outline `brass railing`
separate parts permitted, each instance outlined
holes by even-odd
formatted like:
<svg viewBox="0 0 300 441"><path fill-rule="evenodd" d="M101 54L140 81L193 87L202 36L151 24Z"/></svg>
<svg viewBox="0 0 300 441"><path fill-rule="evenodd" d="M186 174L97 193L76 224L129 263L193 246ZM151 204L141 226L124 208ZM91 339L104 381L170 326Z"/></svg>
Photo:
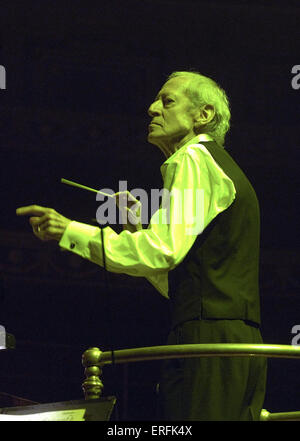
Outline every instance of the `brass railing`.
<svg viewBox="0 0 300 441"><path fill-rule="evenodd" d="M97 348L91 348L85 351L82 357L82 363L85 369L85 374L86 378L82 385L84 393L85 399L96 399L100 398L103 388L103 384L100 378L102 371L102 367L107 365L143 361L149 361L165 359L178 358L209 357L254 357L277 358L285 358L300 359L300 347L287 345L249 344L189 344L187 345L173 345L146 347L131 349L127 349L103 352ZM260 419L263 421L275 421L300 420L300 411L293 412L271 413L263 408Z"/></svg>

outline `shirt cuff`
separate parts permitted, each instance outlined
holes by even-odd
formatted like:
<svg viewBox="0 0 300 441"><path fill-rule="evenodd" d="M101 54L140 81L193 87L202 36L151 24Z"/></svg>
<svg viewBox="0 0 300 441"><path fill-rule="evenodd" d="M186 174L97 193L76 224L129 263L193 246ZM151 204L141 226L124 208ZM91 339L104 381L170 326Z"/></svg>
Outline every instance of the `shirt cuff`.
<svg viewBox="0 0 300 441"><path fill-rule="evenodd" d="M99 227L97 227L75 221L71 221L68 225L58 245L63 249L71 251L85 258L90 259L90 254L89 243L91 238L95 237L99 232Z"/></svg>

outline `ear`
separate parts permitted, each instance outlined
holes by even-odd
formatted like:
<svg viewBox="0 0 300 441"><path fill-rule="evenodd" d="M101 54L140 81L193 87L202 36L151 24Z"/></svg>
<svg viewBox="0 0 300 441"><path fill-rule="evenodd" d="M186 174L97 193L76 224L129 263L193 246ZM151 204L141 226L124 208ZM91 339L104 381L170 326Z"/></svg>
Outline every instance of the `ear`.
<svg viewBox="0 0 300 441"><path fill-rule="evenodd" d="M195 122L194 129L195 133L199 133L201 132L201 128L208 124L214 117L215 115L215 109L213 105L205 104L202 108L198 110L195 116Z"/></svg>
<svg viewBox="0 0 300 441"><path fill-rule="evenodd" d="M207 104L200 109L198 122L202 125L208 124L214 117L215 115L215 109L213 105Z"/></svg>

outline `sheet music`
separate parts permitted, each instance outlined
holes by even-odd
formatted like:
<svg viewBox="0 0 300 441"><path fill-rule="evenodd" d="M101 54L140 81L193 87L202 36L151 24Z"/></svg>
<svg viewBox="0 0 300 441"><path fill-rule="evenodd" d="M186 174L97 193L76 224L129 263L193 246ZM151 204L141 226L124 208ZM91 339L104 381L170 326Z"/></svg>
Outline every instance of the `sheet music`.
<svg viewBox="0 0 300 441"><path fill-rule="evenodd" d="M85 421L84 417L85 409L74 409L70 410L54 411L38 413L22 415L4 414L0 414L0 421Z"/></svg>

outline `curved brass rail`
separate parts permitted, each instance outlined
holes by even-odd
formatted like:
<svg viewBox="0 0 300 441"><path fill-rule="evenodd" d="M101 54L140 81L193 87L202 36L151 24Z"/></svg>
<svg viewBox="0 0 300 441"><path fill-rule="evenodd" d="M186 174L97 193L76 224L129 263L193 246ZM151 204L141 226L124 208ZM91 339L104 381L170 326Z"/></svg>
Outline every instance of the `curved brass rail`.
<svg viewBox="0 0 300 441"><path fill-rule="evenodd" d="M255 357L300 359L300 347L296 346L286 345L250 344L233 344L201 344L171 345L147 347L102 352L97 348L91 348L84 352L82 359L82 363L85 368L85 372L86 378L82 385L85 397L85 399L99 399L102 391L103 385L100 379L101 368L106 365L143 361L177 358L208 357ZM270 413L263 408L260 419L263 421L275 421L300 420L300 412Z"/></svg>
<svg viewBox="0 0 300 441"><path fill-rule="evenodd" d="M300 411L289 412L273 413L268 412L266 409L262 409L260 416L260 421L300 421Z"/></svg>
<svg viewBox="0 0 300 441"><path fill-rule="evenodd" d="M152 360L175 358L208 357L225 356L255 356L271 358L300 358L300 347L296 346L284 345L250 344L189 344L185 345L171 345L147 347L119 350L102 352L97 348L91 348L83 354L83 364L84 366L92 360L93 364L99 367L115 363L123 363Z"/></svg>

